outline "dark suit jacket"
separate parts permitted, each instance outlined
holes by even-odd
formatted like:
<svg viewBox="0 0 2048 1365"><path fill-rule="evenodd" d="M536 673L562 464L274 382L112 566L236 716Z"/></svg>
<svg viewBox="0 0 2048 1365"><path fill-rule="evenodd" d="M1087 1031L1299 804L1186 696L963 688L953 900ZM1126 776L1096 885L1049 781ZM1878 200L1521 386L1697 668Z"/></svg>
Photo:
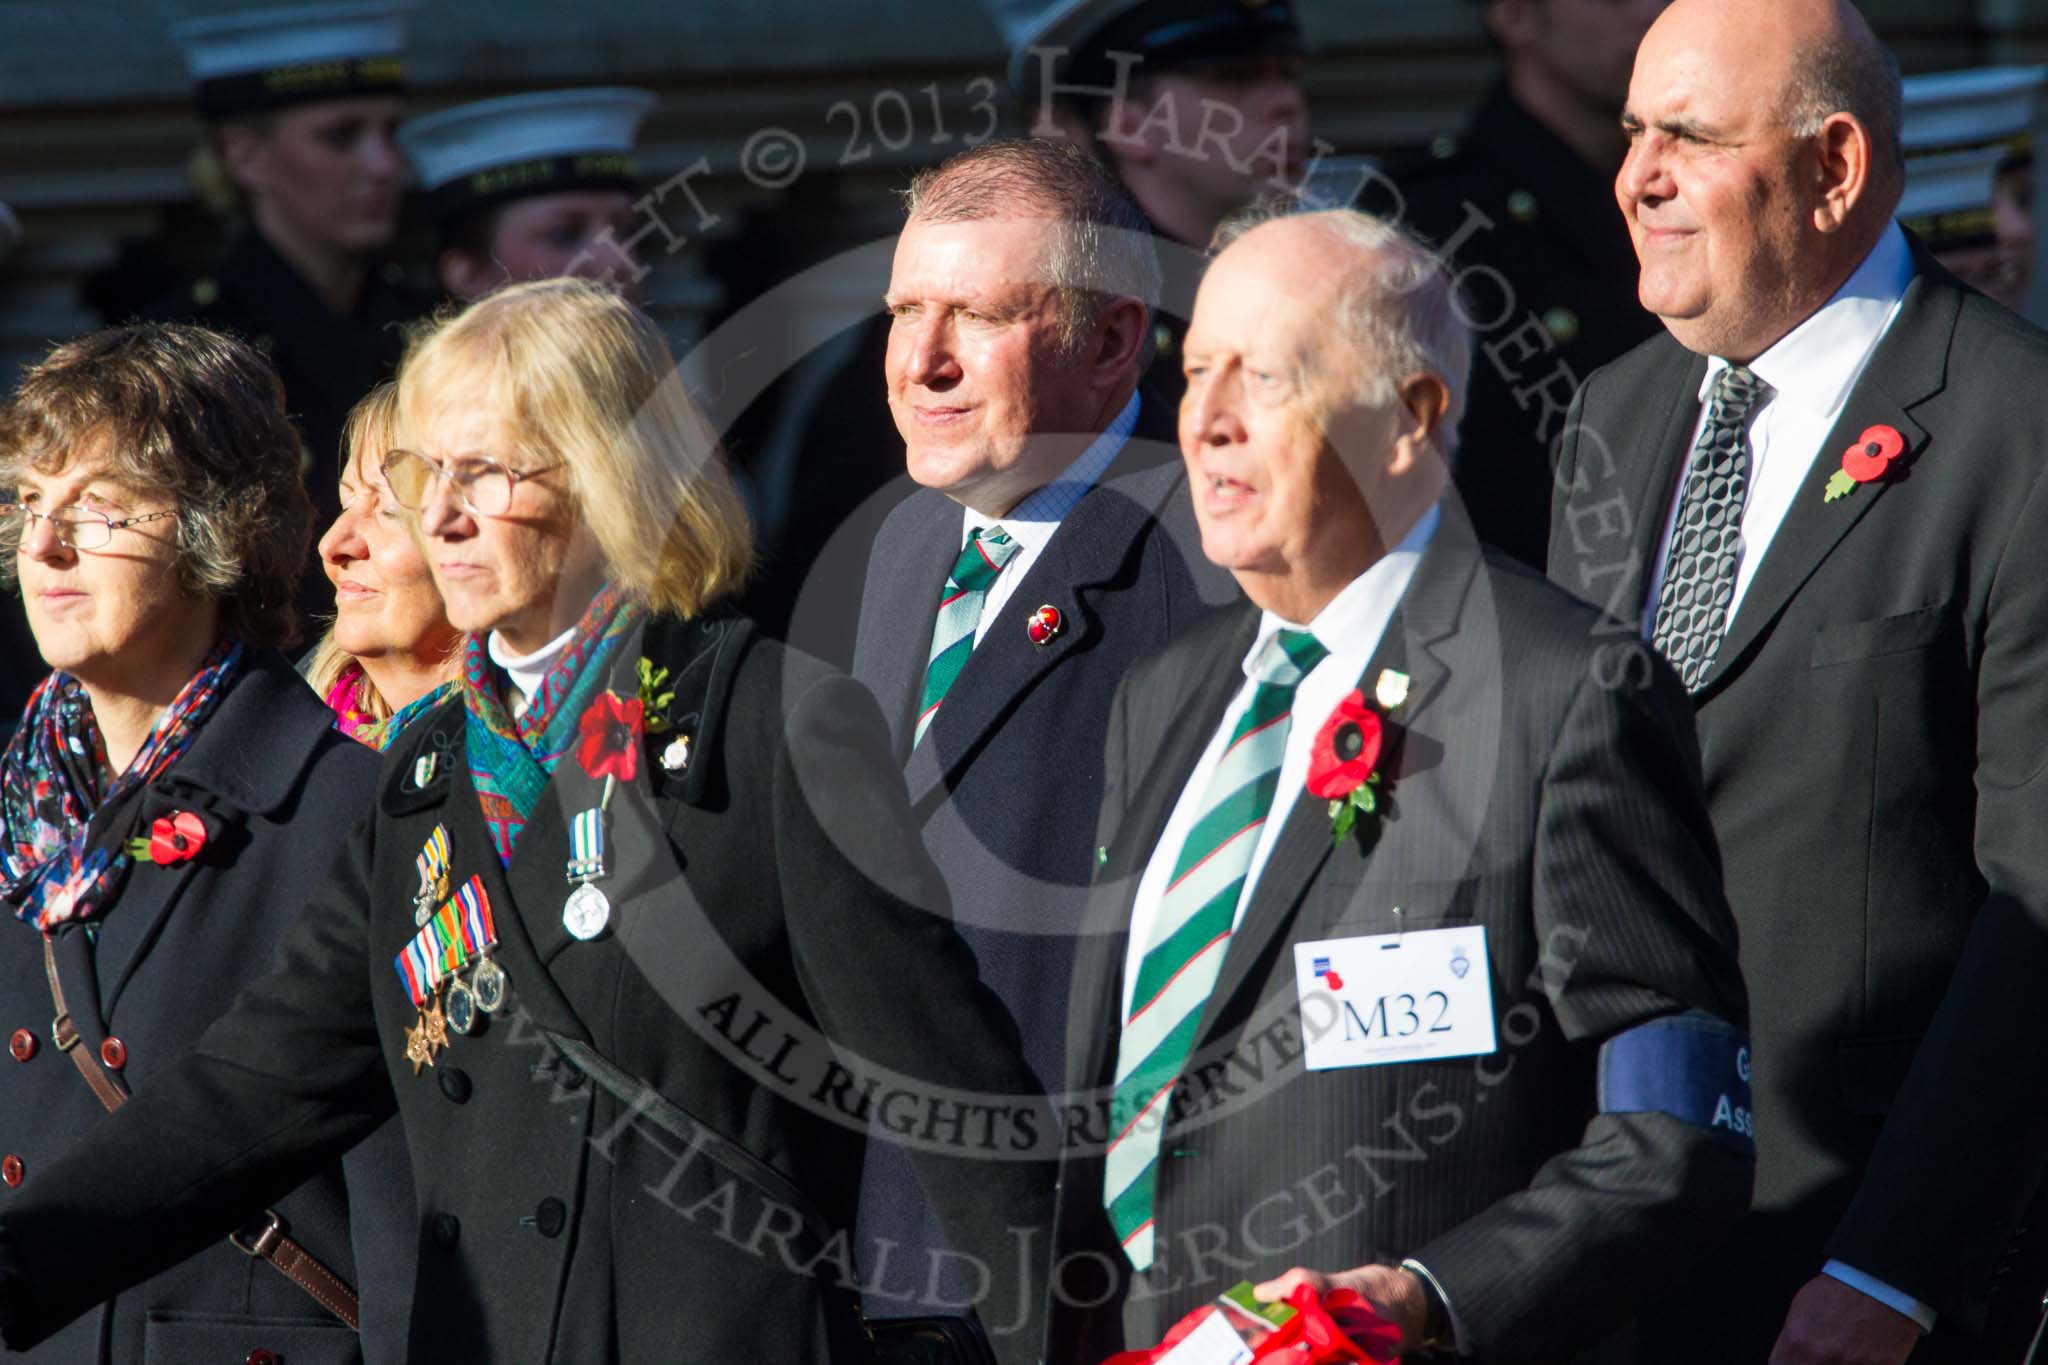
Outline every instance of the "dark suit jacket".
<svg viewBox="0 0 2048 1365"><path fill-rule="evenodd" d="M1410 696L1390 722L1394 811L1369 853L1352 837L1334 847L1327 802L1297 799L1230 944L1161 1140L1153 1267L1133 1278L1102 1212L1102 1164L1130 916L1139 881L1191 772L1236 692L1261 615L1249 604L1214 618L1130 672L1112 714L1099 842L1106 852L1074 985L1068 1154L1062 1173L1051 1341L1055 1358L1092 1363L1118 1344L1149 1346L1180 1316L1243 1279L1263 1280L1298 1264L1331 1271L1413 1255L1435 1273L1480 1359L1556 1361L1609 1335L1645 1288L1671 1279L1695 1240L1727 1227L1746 1204L1752 1161L1740 1147L1660 1112L1599 1113L1595 1065L1601 1042L1644 1021L1695 1009L1741 1027L1745 1002L1681 691L1667 672L1639 693L1602 687L1589 668L1593 613L1492 551L1482 557L1460 512L1447 513L1359 685L1370 695L1382 668L1408 672ZM1500 1048L1488 1056L1309 1072L1305 1068L1292 943L1471 924L1485 926Z"/></svg>
<svg viewBox="0 0 2048 1365"><path fill-rule="evenodd" d="M88 1050L115 1036L127 1047L123 1079L144 1088L170 1069L260 969L303 905L302 888L322 872L373 797L376 757L333 731L331 714L281 657L255 650L190 749L144 796L144 821L177 809L209 810L223 830L200 856L181 865L133 867L117 901L96 925L60 929L56 948L66 1000ZM282 1276L210 1236L194 1256L114 1298L18 1359L56 1363L241 1359L260 1347L305 1363L358 1361L358 1337ZM303 1246L362 1292L366 1354L373 1361L403 1360L403 1307L411 1288L413 1197L401 1137L392 1128L349 1159L308 1167L304 1185L276 1205ZM61 1158L108 1129L112 1122L69 1059L50 1043L51 1000L39 935L28 925L0 923L0 994L8 1034L24 1029L35 1044L32 1056L0 1066L0 1150L21 1158L26 1176L19 1189L0 1190L0 1210L39 1194ZM261 1199L240 1201L227 1215L233 1224L263 1209Z"/></svg>
<svg viewBox="0 0 2048 1365"><path fill-rule="evenodd" d="M459 700L419 720L388 753L373 818L359 828L263 976L183 1064L147 1088L29 1200L0 1205L0 1334L31 1341L118 1285L216 1234L226 1210L292 1184L396 1109L412 1152L420 1209L420 1269L408 1360L484 1361L860 1360L846 1243L868 1102L896 1114L902 1083L872 1066L956 1087L990 1110L962 1139L942 1137L927 1171L962 1240L1013 1276L1009 1230L1046 1217L1050 1169L980 1156L1029 1149L1050 1124L1022 1096L1030 1083L1013 1035L937 905L871 702L856 685L727 621L655 622L619 653L610 686L630 698L641 654L668 671L666 714L692 750L680 771L657 762L670 740L655 734L610 805L611 931L590 943L571 939L561 921L569 817L598 791L566 754L507 870L492 852L468 773ZM450 832L454 885L480 875L492 905L511 994L504 1010L418 1075L402 1054L416 1013L392 964L414 933L415 858L437 823ZM627 1104L564 1058L589 1046L635 1081ZM687 1117L683 1131L662 1128L646 1086ZM423 786L417 762L436 757Z"/></svg>
<svg viewBox="0 0 2048 1365"><path fill-rule="evenodd" d="M1914 244L1919 273L1775 535L1695 698L1708 794L1752 995L1760 1157L1755 1211L1715 1279L1702 1279L1695 1312L1720 1314L1761 1358L1796 1287L1834 1256L1929 1303L1956 1326L1975 1323L1993 1299L2028 1306L1996 1272L2048 1157L2048 1019L2038 1005L2048 963L2048 778L2042 739L2048 708L2048 405L2030 385L2048 363L2048 338L1943 272ZM1589 380L1562 455L1551 576L1636 622L1690 439L1705 361L1664 336ZM1843 451L1873 424L1895 427L1908 447L1892 477L1827 503L1822 492ZM1645 646L1618 635L1604 643L1603 668L1636 678ZM1738 1294L1749 1320L1729 1320L1722 1292Z"/></svg>
<svg viewBox="0 0 2048 1365"><path fill-rule="evenodd" d="M916 704L928 658L936 604L960 545L962 510L940 494L921 490L896 507L874 542L867 573L853 673L879 698L932 857L945 880L961 930L990 984L1016 1019L1034 1070L1049 1088L1061 1081L1073 944L1092 871L1093 825L1102 787L1101 748L1113 692L1130 663L1161 646L1215 605L1236 598L1235 584L1203 559L1174 436L1175 412L1147 394L1127 449L1063 520L959 675L923 744L911 751ZM884 1143L870 1150L862 1217L863 1238L885 1237L911 1249L899 1254L915 1265L937 1244L904 1156ZM1048 646L1033 645L1024 628L1030 613L1046 603L1059 609L1066 627ZM914 1312L915 1305L870 1295L871 1311Z"/></svg>

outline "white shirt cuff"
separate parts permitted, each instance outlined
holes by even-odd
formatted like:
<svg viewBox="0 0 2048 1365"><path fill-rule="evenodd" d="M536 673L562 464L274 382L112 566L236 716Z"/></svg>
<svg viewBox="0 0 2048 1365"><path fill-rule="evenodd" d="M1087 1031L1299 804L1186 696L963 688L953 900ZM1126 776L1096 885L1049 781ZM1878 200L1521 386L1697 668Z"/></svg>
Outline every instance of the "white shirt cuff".
<svg viewBox="0 0 2048 1365"><path fill-rule="evenodd" d="M1824 1265L1822 1273L1874 1299L1897 1312L1914 1320L1923 1332L1931 1332L1937 1316L1934 1309L1900 1290L1837 1260L1830 1260Z"/></svg>
<svg viewBox="0 0 2048 1365"><path fill-rule="evenodd" d="M1423 1264L1413 1259L1405 1259L1399 1263L1402 1268L1408 1270L1424 1280L1444 1303L1451 1330L1453 1346L1458 1355L1466 1355L1470 1353L1465 1333L1455 1305L1440 1283Z"/></svg>

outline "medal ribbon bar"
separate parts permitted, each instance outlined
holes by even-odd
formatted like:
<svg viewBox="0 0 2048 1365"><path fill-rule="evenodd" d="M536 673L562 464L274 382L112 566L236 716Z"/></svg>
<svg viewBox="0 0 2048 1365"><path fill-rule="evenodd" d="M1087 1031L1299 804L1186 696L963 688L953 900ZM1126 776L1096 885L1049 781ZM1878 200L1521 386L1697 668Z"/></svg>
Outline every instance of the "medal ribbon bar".
<svg viewBox="0 0 2048 1365"><path fill-rule="evenodd" d="M437 993L440 983L497 946L493 914L479 876L472 876L395 957L394 966L415 1006L422 1007Z"/></svg>

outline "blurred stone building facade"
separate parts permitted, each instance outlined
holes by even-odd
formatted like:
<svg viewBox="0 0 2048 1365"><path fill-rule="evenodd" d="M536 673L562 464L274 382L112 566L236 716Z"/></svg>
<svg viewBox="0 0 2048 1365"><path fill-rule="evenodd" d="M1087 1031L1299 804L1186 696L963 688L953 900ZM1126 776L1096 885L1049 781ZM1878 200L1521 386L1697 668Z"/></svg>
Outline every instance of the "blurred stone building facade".
<svg viewBox="0 0 2048 1365"><path fill-rule="evenodd" d="M421 0L409 54L415 111L528 88L609 82L649 87L662 98L641 139L649 304L690 359L693 383L726 421L794 358L878 303L898 212L894 195L914 168L991 133L1021 131L996 30L974 0L733 0L648 5L642 0L580 0L574 4ZM185 169L200 136L183 68L165 30L178 19L252 7L246 0L0 0L0 198L18 211L25 239L0 265L0 376L139 295L166 284L172 267L202 267L219 245L219 227L196 207ZM1387 153L1457 125L1495 67L1472 0L1297 0L1311 51L1305 68L1314 136L1344 154ZM1866 0L1865 8L1911 72L2048 56L2048 0ZM425 236L416 224L409 237L411 267L424 266Z"/></svg>

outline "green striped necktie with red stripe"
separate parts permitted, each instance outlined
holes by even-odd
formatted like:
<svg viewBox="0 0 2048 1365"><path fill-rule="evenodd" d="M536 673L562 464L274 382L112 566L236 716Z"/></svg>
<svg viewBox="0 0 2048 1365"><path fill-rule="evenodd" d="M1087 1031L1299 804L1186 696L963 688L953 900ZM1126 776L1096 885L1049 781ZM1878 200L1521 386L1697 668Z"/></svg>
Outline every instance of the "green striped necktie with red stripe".
<svg viewBox="0 0 2048 1365"><path fill-rule="evenodd" d="M1231 729L1228 745L1204 788L1199 817L1188 832L1152 923L1120 1036L1111 1111L1113 1136L1106 1155L1104 1203L1113 1227L1132 1265L1141 1271L1152 1264L1155 1179L1160 1141L1174 1088L1195 1043L1194 1036L1224 960L1255 850L1273 803L1288 737L1295 689L1328 652L1308 631L1281 630L1266 641L1250 670L1257 686Z"/></svg>
<svg viewBox="0 0 2048 1365"><path fill-rule="evenodd" d="M998 524L971 532L945 585L938 608L915 724L913 747L921 743L946 696L970 656L989 587L1021 547Z"/></svg>

